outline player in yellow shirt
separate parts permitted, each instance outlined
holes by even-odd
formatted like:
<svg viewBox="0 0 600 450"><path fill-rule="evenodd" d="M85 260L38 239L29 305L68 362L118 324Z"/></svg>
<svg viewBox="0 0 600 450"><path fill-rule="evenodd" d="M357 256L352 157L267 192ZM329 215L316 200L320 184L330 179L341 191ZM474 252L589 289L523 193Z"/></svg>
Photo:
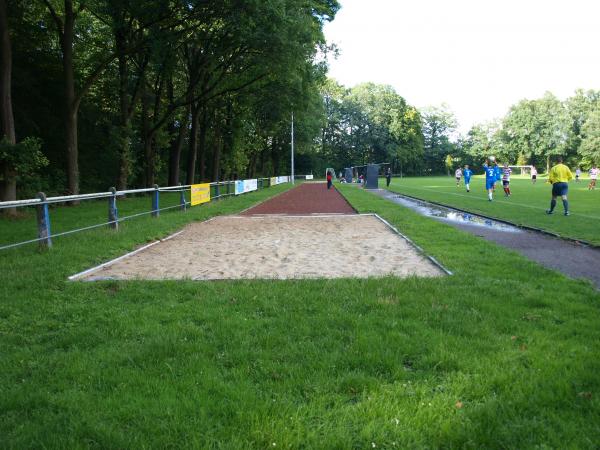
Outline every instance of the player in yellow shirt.
<svg viewBox="0 0 600 450"><path fill-rule="evenodd" d="M568 182L574 178L569 168L563 164L563 160L562 157L557 157L558 163L550 169L549 176L549 181L552 185L552 197L550 209L545 212L548 214L552 214L556 206L556 198L561 195L563 204L565 216L569 216L569 205L567 197L568 191Z"/></svg>

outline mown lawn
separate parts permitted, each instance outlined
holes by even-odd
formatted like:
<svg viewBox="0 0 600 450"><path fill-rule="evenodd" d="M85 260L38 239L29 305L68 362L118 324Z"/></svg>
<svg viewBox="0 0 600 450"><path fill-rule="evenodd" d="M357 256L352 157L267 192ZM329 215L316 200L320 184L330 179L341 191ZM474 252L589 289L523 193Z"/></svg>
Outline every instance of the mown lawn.
<svg viewBox="0 0 600 450"><path fill-rule="evenodd" d="M401 279L209 282L121 282L69 283L64 280L71 274L177 228L187 221L240 210L276 191L266 190L189 211L133 223L116 234L98 231L70 237L45 254L26 249L0 254L0 448L97 448L441 448L596 448L600 438L600 294L587 282L570 280L494 245L349 186L341 186L341 190L360 212L377 212L402 230L456 274L438 279Z"/></svg>
<svg viewBox="0 0 600 450"><path fill-rule="evenodd" d="M553 232L562 236L584 240L600 246L600 188L594 191L587 191L588 180L585 179L578 183L572 181L569 186L570 216L564 218L562 203L560 198L554 215L549 216L544 213L549 207L551 196L551 185L547 183L545 178L538 179L537 184L533 185L529 179L515 178L511 181L511 198L505 198L501 183L497 184L493 203L488 201L483 177L478 176L471 179L471 193L466 193L463 182L458 189L454 177L423 177L393 178L390 190L401 193L509 221L522 225L527 225ZM384 181L380 180L380 186L384 186Z"/></svg>
<svg viewBox="0 0 600 450"><path fill-rule="evenodd" d="M52 235L108 222L108 199L103 199L82 201L77 207L70 207L63 204L51 204L49 210ZM36 208L32 207L18 208L18 218L9 219L0 213L0 246L26 241L37 238ZM149 217L152 209L152 199L150 193L120 197L117 200L118 215L121 220L127 217L146 213L146 215L125 219L124 223L142 220ZM171 214L179 211L180 192L160 192L159 201L159 207L164 210L159 214ZM59 237L55 238L57 244L70 237ZM185 193L186 201L190 202L190 194L189 189ZM227 193L227 187L221 186L221 194ZM213 185L211 195L216 196L215 188Z"/></svg>

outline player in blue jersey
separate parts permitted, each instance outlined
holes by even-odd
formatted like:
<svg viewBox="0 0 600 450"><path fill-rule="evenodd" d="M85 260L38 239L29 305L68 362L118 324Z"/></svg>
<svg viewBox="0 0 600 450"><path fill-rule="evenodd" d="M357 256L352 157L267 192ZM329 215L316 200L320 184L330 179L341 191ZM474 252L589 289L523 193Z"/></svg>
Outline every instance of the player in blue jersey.
<svg viewBox="0 0 600 450"><path fill-rule="evenodd" d="M495 158L490 156L483 166L485 172L486 180L486 189L488 193L488 200L491 201L493 200L493 195L495 184L497 180L497 175L495 163Z"/></svg>
<svg viewBox="0 0 600 450"><path fill-rule="evenodd" d="M496 160L494 163L494 167L496 175L496 181L499 182L502 180L502 170L500 166ZM495 184L494 186L494 193L495 191Z"/></svg>
<svg viewBox="0 0 600 450"><path fill-rule="evenodd" d="M463 173L466 190L468 192L470 192L470 180L473 172L470 170L469 165L465 165L465 167Z"/></svg>

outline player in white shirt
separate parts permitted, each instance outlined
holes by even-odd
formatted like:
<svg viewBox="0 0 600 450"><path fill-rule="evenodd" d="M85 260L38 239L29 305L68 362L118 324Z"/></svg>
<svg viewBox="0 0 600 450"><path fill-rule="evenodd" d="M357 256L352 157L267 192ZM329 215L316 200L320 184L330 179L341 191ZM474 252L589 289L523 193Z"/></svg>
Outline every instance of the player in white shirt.
<svg viewBox="0 0 600 450"><path fill-rule="evenodd" d="M505 193L505 197L509 197L511 195L510 186L509 188L510 182L510 176L512 172L513 171L509 168L508 163L504 163L504 165L502 171L502 180L503 188Z"/></svg>
<svg viewBox="0 0 600 450"><path fill-rule="evenodd" d="M537 175L538 173L536 168L534 167L536 166L531 166L531 175L532 183L535 184L537 179Z"/></svg>
<svg viewBox="0 0 600 450"><path fill-rule="evenodd" d="M582 173L580 168L578 166L575 172L575 181L578 182L580 181L581 173Z"/></svg>
<svg viewBox="0 0 600 450"><path fill-rule="evenodd" d="M590 190L594 190L596 186L597 179L600 172L600 168L599 170L596 165L593 165L589 172L590 178L590 182L588 186L589 191Z"/></svg>
<svg viewBox="0 0 600 450"><path fill-rule="evenodd" d="M456 169L455 174L456 182L456 186L459 187L460 181L462 177L462 171L460 167Z"/></svg>

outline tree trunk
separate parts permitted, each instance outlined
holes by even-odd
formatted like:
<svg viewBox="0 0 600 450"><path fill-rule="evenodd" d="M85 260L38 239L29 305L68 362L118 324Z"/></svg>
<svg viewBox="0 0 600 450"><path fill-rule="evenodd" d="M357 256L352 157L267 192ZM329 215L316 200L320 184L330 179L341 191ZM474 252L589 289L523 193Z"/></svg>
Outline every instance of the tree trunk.
<svg viewBox="0 0 600 450"><path fill-rule="evenodd" d="M208 128L208 114L206 108L202 108L202 111L199 124L199 133L198 144L199 158L200 180L203 181L206 179L206 143Z"/></svg>
<svg viewBox="0 0 600 450"><path fill-rule="evenodd" d="M189 114L189 107L186 114L186 115L179 125L176 136L172 138L170 147L169 160L169 185L174 186L179 183L180 173L180 166L181 152L185 135L187 128L187 122Z"/></svg>
<svg viewBox="0 0 600 450"><path fill-rule="evenodd" d="M185 112L184 117L180 120L178 130L176 126L176 119L171 120L169 126L169 134L171 138L169 156L169 173L168 182L169 186L173 186L179 184L180 172L180 164L181 152L184 139L191 110L191 105L188 105ZM170 79L167 86L169 101L171 105L174 103L174 88L172 79Z"/></svg>
<svg viewBox="0 0 600 450"><path fill-rule="evenodd" d="M272 176L278 176L279 167L280 161L280 157L277 146L277 142L276 138L273 138L272 143L272 159L273 169L272 167L273 172Z"/></svg>
<svg viewBox="0 0 600 450"><path fill-rule="evenodd" d="M149 187L153 185L154 177L153 173L154 171L154 162L152 140L152 134L150 130L149 105L149 99L146 87L144 85L142 95L142 108L141 112L142 116L142 136L143 144L144 166L144 177L143 182L144 186Z"/></svg>
<svg viewBox="0 0 600 450"><path fill-rule="evenodd" d="M198 139L199 117L199 107L195 104L191 109L191 128L187 164L187 169L186 184L190 185L195 183L196 157L197 159Z"/></svg>
<svg viewBox="0 0 600 450"><path fill-rule="evenodd" d="M120 129L119 158L120 164L117 185L118 190L126 190L130 173L131 147L131 141L129 132L130 122L130 107L128 91L128 75L127 58L125 54L125 38L121 32L117 31L115 35L116 45L118 53L119 79L120 115L120 120L119 125Z"/></svg>
<svg viewBox="0 0 600 450"><path fill-rule="evenodd" d="M67 173L68 191L70 195L75 195L79 194L78 141L77 125L79 103L76 98L75 87L73 52L74 26L75 17L71 0L65 0L64 30L61 36L61 43L64 84L65 116L65 138L67 162ZM80 202L76 201L71 204L77 204Z"/></svg>
<svg viewBox="0 0 600 450"><path fill-rule="evenodd" d="M220 168L221 148L223 144L223 140L218 138L216 144L214 147L213 157L212 178L213 182L219 181Z"/></svg>
<svg viewBox="0 0 600 450"><path fill-rule="evenodd" d="M9 144L16 145L16 140L12 102L12 51L9 31L8 28L8 20L5 0L0 0L0 139L6 139ZM16 173L11 164L5 162L0 164L0 170L3 176L4 180L0 185L0 201L11 201L16 200ZM11 216L16 215L16 208L4 209L4 213Z"/></svg>

